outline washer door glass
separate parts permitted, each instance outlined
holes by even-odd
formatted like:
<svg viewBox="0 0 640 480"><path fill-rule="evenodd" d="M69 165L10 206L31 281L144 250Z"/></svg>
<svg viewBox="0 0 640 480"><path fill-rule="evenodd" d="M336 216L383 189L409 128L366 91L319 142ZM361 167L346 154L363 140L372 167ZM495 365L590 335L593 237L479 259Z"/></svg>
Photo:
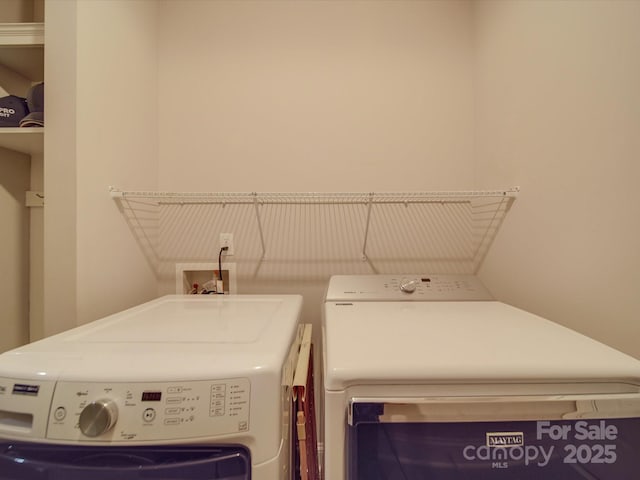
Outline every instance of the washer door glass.
<svg viewBox="0 0 640 480"><path fill-rule="evenodd" d="M249 480L251 476L250 452L242 446L233 446L143 447L101 447L55 446L37 444L0 442L0 480L161 480Z"/></svg>
<svg viewBox="0 0 640 480"><path fill-rule="evenodd" d="M569 419L550 416L524 420L498 420L486 421L464 418L469 413L462 408L456 421L433 418L421 421L416 414L397 414L397 406L374 403L356 403L351 406L352 412L347 432L348 441L347 464L348 480L499 480L636 480L640 471L640 418L587 417ZM416 410L417 405L408 405L407 411Z"/></svg>

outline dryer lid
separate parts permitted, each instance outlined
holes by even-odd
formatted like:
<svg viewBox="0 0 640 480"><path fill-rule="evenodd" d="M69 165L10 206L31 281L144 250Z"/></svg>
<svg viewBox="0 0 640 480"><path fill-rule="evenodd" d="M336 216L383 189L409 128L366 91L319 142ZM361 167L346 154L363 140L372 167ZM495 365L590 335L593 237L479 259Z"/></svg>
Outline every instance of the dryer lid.
<svg viewBox="0 0 640 480"><path fill-rule="evenodd" d="M341 390L351 385L464 383L551 382L631 381L640 386L640 361L548 320L496 301L475 302L326 302L325 307L325 387L329 390Z"/></svg>

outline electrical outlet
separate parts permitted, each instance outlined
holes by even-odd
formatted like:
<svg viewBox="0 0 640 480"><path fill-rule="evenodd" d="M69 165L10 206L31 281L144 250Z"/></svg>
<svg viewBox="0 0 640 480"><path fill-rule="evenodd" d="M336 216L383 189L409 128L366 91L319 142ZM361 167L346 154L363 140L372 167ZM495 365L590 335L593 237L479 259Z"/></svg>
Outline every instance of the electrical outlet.
<svg viewBox="0 0 640 480"><path fill-rule="evenodd" d="M219 242L221 248L227 247L229 249L224 253L228 256L234 255L234 250L233 233L220 233Z"/></svg>

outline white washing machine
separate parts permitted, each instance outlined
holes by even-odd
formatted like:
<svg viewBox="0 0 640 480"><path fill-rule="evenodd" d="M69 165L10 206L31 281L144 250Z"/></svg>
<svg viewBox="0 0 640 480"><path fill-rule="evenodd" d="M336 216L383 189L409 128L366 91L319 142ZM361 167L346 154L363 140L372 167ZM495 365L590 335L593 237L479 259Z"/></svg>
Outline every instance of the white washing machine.
<svg viewBox="0 0 640 480"><path fill-rule="evenodd" d="M196 295L192 296L167 296L0 355L0 480L36 479L95 480L171 479L226 480L281 480L291 478L292 465L291 384L303 330L299 322L302 300L300 296L239 295L235 296Z"/></svg>
<svg viewBox="0 0 640 480"><path fill-rule="evenodd" d="M376 275L331 277L327 291L323 317L325 480L540 480L636 480L640 471L640 361L559 325L495 300L475 276Z"/></svg>

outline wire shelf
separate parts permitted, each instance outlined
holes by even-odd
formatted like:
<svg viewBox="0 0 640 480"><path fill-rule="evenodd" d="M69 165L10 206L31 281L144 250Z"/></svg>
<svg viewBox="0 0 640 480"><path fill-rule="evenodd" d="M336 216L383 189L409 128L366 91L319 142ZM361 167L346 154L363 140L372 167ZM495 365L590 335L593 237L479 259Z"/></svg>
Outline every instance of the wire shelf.
<svg viewBox="0 0 640 480"><path fill-rule="evenodd" d="M217 233L225 231L242 232L242 238L256 238L258 243L258 252L253 247L242 249L250 256L256 254L259 262L269 259L282 262L289 260L320 263L338 259L358 257L362 260L386 265L396 260L397 268L406 269L425 259L441 273L454 267L470 273L477 271L505 216L520 189L410 192L203 192L125 191L110 186L110 196L127 212L129 225L156 260L210 257L212 240ZM253 217L253 227L246 224Z"/></svg>
<svg viewBox="0 0 640 480"><path fill-rule="evenodd" d="M181 203L188 203L192 201L200 203L229 204L243 204L256 202L260 204L352 204L356 203L391 204L461 201L468 201L474 198L515 198L519 192L519 187L502 190L437 191L415 192L180 192L158 191L123 191L111 186L109 190L112 198L134 198L152 200L162 203L174 202Z"/></svg>

